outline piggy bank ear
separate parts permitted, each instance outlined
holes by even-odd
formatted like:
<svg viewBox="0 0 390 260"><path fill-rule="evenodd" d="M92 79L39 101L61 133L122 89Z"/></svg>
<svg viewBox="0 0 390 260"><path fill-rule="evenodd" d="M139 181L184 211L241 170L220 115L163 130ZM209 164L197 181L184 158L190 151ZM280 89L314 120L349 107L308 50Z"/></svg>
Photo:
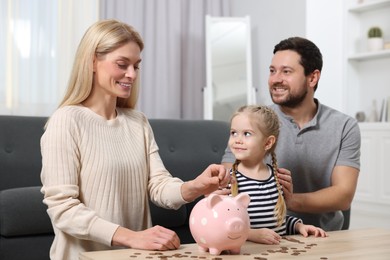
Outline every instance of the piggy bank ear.
<svg viewBox="0 0 390 260"><path fill-rule="evenodd" d="M206 203L207 207L211 209L212 208L218 203L222 201L222 199L221 195L215 194L210 194L206 199Z"/></svg>
<svg viewBox="0 0 390 260"><path fill-rule="evenodd" d="M237 203L243 204L242 205L246 208L247 208L249 204L250 200L250 196L246 193L239 193L238 195L233 198L237 201Z"/></svg>

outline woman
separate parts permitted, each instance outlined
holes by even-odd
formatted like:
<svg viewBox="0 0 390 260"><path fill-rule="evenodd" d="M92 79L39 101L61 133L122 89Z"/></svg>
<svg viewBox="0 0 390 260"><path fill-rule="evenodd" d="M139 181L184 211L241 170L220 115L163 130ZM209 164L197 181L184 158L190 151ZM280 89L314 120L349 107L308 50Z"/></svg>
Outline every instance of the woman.
<svg viewBox="0 0 390 260"><path fill-rule="evenodd" d="M143 42L139 34L130 26L115 20L104 20L93 24L86 32L79 45L69 83L64 99L49 120L44 134L41 139L42 165L41 179L43 184L42 191L55 232L55 236L50 252L51 259L77 259L81 251L106 250L116 246L155 250L177 249L180 245L180 240L174 232L160 226L152 227L148 202L149 198L159 206L177 209L183 204L227 185L229 176L222 165L211 165L194 180L186 182L171 176L164 167L160 158L152 130L145 115L135 109L138 91L137 76L141 60L140 55L143 48Z"/></svg>

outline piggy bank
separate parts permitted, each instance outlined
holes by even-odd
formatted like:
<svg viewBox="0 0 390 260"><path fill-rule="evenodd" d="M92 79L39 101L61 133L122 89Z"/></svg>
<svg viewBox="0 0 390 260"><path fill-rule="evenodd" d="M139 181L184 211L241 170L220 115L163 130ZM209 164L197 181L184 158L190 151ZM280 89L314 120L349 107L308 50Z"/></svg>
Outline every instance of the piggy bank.
<svg viewBox="0 0 390 260"><path fill-rule="evenodd" d="M209 251L213 255L220 255L222 251L228 250L232 254L239 254L242 246L247 239L250 228L250 222L247 210L250 200L249 194L241 193L234 197L223 195L211 194L198 202L194 207L190 215L189 224L191 233L198 246L201 251L205 252Z"/></svg>

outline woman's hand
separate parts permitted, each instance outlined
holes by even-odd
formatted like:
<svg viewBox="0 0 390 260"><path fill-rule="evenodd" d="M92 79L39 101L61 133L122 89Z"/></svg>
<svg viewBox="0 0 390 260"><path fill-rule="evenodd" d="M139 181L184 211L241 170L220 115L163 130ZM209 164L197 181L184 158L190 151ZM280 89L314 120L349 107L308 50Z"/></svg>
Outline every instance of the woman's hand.
<svg viewBox="0 0 390 260"><path fill-rule="evenodd" d="M184 183L181 190L183 198L187 201L192 201L202 195L206 195L223 188L227 187L230 180L230 175L223 165L213 164L207 167L205 171L199 175L193 180Z"/></svg>
<svg viewBox="0 0 390 260"><path fill-rule="evenodd" d="M247 240L257 243L273 245L275 245L279 244L282 237L274 231L270 229L266 228L262 228L258 229L250 229L249 235Z"/></svg>
<svg viewBox="0 0 390 260"><path fill-rule="evenodd" d="M142 231L133 231L123 227L119 227L114 234L112 241L112 246L123 246L131 248L149 250L161 250L159 251L179 249L180 245L180 240L176 233L173 231L157 225L153 227Z"/></svg>
<svg viewBox="0 0 390 260"><path fill-rule="evenodd" d="M219 189L213 192L212 193L212 194L225 195L230 195L231 193L231 192L230 188L221 188L223 189ZM206 196L210 195L208 194L204 195Z"/></svg>
<svg viewBox="0 0 390 260"><path fill-rule="evenodd" d="M326 237L328 236L324 230L318 227L316 227L312 225L306 225L302 223L297 223L295 227L296 232L301 234L305 237L312 235L316 237Z"/></svg>

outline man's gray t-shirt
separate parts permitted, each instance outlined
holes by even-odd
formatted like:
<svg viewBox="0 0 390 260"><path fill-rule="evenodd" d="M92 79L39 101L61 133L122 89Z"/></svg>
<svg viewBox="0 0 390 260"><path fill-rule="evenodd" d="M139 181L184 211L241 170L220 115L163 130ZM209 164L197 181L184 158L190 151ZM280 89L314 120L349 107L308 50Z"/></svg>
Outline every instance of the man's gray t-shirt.
<svg viewBox="0 0 390 260"><path fill-rule="evenodd" d="M316 100L318 107L318 111L314 118L301 129L298 126L291 117L284 114L276 104L270 106L278 114L281 126L280 133L275 151L279 167L288 169L292 173L294 192L299 193L311 192L331 186L331 174L335 166L348 166L360 169L360 147L361 143L360 130L356 120L336 110L321 104ZM327 231L342 229L343 221L343 216L341 211L337 211L320 214L309 214L305 213L289 212L293 216L303 219L304 223L318 226ZM221 162L226 162L233 163L235 159L229 148L227 148ZM267 162L270 163L270 158L267 158Z"/></svg>

